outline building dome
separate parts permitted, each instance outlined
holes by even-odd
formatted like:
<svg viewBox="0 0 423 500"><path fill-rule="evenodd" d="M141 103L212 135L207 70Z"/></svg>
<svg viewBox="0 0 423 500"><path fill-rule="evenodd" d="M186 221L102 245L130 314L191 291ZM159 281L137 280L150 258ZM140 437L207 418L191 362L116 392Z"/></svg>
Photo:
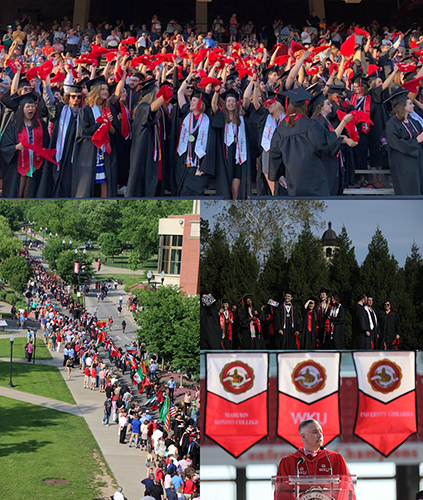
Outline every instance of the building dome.
<svg viewBox="0 0 423 500"><path fill-rule="evenodd" d="M321 242L323 247L336 247L338 246L337 241L337 236L334 230L332 230L332 223L328 221L328 228L323 234Z"/></svg>

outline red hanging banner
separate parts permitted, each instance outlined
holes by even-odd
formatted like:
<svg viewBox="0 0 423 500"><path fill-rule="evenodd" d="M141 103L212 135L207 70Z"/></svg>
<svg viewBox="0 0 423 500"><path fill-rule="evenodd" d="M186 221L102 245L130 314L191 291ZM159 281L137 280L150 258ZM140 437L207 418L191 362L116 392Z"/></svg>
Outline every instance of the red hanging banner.
<svg viewBox="0 0 423 500"><path fill-rule="evenodd" d="M314 419L322 425L326 445L340 435L339 396L340 353L315 353L283 353L278 355L278 402L277 435L296 448L302 447L302 443L298 430L299 425L303 420Z"/></svg>
<svg viewBox="0 0 423 500"><path fill-rule="evenodd" d="M358 352L353 354L354 363L356 368L358 388L358 406L354 430L354 434L367 443L384 456L387 457L401 445L408 437L417 432L416 381L416 357L414 352L376 352L368 353Z"/></svg>
<svg viewBox="0 0 423 500"><path fill-rule="evenodd" d="M206 389L205 422L204 434L233 456L237 458L255 444L268 435L268 353L244 353L235 354L206 354Z"/></svg>

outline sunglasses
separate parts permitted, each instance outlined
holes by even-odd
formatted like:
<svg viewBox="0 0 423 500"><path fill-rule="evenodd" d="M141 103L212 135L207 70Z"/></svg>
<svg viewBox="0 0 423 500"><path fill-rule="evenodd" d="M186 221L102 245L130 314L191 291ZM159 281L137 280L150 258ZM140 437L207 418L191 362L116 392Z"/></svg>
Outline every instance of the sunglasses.
<svg viewBox="0 0 423 500"><path fill-rule="evenodd" d="M192 86L187 86L186 89L189 90L193 90L194 87Z"/></svg>
<svg viewBox="0 0 423 500"><path fill-rule="evenodd" d="M71 95L68 97L75 99L81 99L81 95Z"/></svg>

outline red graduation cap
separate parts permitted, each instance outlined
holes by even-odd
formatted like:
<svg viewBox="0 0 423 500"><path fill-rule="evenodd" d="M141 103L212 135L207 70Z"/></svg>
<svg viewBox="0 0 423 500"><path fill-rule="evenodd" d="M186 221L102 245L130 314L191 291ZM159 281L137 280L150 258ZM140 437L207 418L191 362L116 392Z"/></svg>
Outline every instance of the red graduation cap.
<svg viewBox="0 0 423 500"><path fill-rule="evenodd" d="M403 88L414 94L417 94L418 90L418 88L420 85L421 80L423 80L423 77L420 77L416 78L407 82L404 82L402 85Z"/></svg>
<svg viewBox="0 0 423 500"><path fill-rule="evenodd" d="M349 58L354 55L355 49L355 34L351 34L345 41L341 46L340 50L341 54L342 55L348 58Z"/></svg>

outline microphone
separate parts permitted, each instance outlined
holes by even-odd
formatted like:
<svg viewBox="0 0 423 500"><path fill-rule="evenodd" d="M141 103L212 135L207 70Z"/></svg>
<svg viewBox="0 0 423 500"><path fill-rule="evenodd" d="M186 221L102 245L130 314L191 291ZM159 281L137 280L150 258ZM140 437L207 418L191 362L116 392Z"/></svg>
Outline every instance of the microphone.
<svg viewBox="0 0 423 500"><path fill-rule="evenodd" d="M298 470L299 465L305 462L305 461L304 457L300 456L298 460L296 466L296 473L298 477L299 475L299 468Z"/></svg>
<svg viewBox="0 0 423 500"><path fill-rule="evenodd" d="M329 464L329 474L332 475L333 475L333 472L331 463L326 450L322 445L320 448L320 450L324 451L324 452Z"/></svg>

